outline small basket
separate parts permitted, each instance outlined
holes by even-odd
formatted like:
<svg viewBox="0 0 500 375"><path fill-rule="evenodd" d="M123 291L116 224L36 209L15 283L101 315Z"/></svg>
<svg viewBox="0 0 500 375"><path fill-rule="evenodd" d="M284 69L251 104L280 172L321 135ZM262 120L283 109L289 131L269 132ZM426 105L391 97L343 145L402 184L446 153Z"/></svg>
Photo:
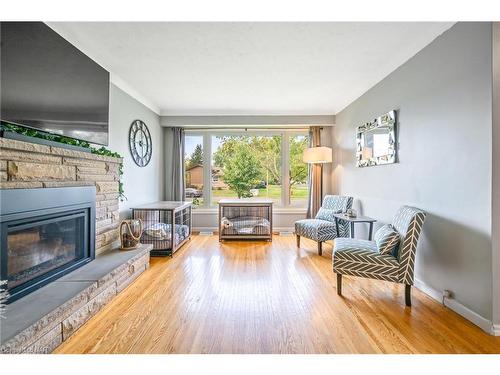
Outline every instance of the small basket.
<svg viewBox="0 0 500 375"><path fill-rule="evenodd" d="M121 250L130 250L139 247L140 243L140 239L142 235L143 231L143 222L139 219L129 219L123 220L120 224L120 234Z"/></svg>

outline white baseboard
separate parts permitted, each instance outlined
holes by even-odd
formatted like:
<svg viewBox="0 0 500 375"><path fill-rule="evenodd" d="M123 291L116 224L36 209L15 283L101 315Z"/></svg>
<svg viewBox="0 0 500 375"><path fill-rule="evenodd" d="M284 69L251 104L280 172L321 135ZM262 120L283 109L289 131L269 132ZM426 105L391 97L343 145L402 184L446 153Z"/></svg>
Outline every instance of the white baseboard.
<svg viewBox="0 0 500 375"><path fill-rule="evenodd" d="M492 335L499 336L500 334L500 326L498 325L494 326L492 322L455 300L451 298L444 298L444 305L455 312L479 327L480 328L487 333ZM439 291L429 286L421 281L416 279L414 285L415 287L440 303L443 303L442 293Z"/></svg>
<svg viewBox="0 0 500 375"><path fill-rule="evenodd" d="M194 232L203 232L210 231L217 232L218 230L218 228L216 227L193 227L192 230Z"/></svg>
<svg viewBox="0 0 500 375"><path fill-rule="evenodd" d="M500 336L500 324L493 324L492 327L492 335L496 336Z"/></svg>
<svg viewBox="0 0 500 375"><path fill-rule="evenodd" d="M274 227L273 230L273 232L289 232L293 233L295 232L295 228L293 227Z"/></svg>

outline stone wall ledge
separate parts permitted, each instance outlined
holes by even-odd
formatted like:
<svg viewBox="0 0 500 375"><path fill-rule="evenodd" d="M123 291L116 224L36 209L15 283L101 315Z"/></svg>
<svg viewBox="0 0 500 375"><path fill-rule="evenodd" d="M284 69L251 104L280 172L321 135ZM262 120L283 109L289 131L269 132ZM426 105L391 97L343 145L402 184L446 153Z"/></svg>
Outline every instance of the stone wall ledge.
<svg viewBox="0 0 500 375"><path fill-rule="evenodd" d="M80 159L86 159L119 164L123 162L123 159L109 156L99 155L73 150L66 149L58 147L43 145L6 138L0 138L0 149L8 149L34 153L49 154L51 155L68 157Z"/></svg>
<svg viewBox="0 0 500 375"><path fill-rule="evenodd" d="M88 320L100 310L129 284L149 267L149 255L152 245L141 245L138 249L127 251L121 251L115 248L96 257L94 261L18 300L7 306L6 319L2 319L2 327L0 341L0 353L50 353Z"/></svg>

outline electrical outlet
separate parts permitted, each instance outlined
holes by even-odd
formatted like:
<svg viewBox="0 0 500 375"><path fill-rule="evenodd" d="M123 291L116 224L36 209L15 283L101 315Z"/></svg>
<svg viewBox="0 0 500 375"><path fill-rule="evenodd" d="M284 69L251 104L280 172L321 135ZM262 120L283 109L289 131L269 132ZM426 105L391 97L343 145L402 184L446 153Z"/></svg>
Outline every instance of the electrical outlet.
<svg viewBox="0 0 500 375"><path fill-rule="evenodd" d="M444 297L442 298L448 298L446 299L452 298L452 292L449 290L443 290L442 296Z"/></svg>

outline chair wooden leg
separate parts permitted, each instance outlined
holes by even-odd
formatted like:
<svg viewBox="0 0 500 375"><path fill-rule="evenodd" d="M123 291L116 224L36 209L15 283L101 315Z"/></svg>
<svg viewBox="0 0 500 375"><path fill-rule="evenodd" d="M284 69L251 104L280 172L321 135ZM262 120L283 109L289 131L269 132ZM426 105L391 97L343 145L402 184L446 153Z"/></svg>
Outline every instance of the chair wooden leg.
<svg viewBox="0 0 500 375"><path fill-rule="evenodd" d="M321 257L322 253L322 243L320 240L318 243L318 255L320 255Z"/></svg>
<svg viewBox="0 0 500 375"><path fill-rule="evenodd" d="M411 285L405 285L405 300L406 306L411 307Z"/></svg>
<svg viewBox="0 0 500 375"><path fill-rule="evenodd" d="M337 293L340 297L342 294L342 274L337 274Z"/></svg>
<svg viewBox="0 0 500 375"><path fill-rule="evenodd" d="M300 236L298 235L296 235L296 239L297 247L300 247Z"/></svg>

